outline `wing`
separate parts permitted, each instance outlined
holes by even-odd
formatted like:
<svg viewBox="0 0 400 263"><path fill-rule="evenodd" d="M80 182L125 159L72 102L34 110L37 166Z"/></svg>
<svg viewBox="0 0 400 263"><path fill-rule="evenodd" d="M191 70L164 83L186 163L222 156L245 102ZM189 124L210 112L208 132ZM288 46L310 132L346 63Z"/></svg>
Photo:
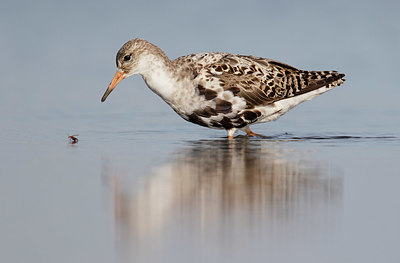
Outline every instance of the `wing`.
<svg viewBox="0 0 400 263"><path fill-rule="evenodd" d="M268 59L250 56L235 55L223 53L204 53L206 54L191 55L190 59L194 62L193 67L200 82L213 83L225 90L230 90L236 96L242 97L246 102L248 108L253 108L257 106L266 105L287 98L306 93L324 86L333 87L342 84L344 80L344 74L340 74L335 71L307 71L299 70L289 65Z"/></svg>

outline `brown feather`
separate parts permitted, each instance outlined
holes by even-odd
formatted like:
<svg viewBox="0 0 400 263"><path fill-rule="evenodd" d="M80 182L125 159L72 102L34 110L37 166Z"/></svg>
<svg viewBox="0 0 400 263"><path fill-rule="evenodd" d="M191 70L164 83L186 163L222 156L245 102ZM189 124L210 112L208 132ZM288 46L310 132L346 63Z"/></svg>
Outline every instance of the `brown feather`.
<svg viewBox="0 0 400 263"><path fill-rule="evenodd" d="M222 84L223 90L231 90L234 94L245 99L248 108L252 108L256 106L265 105L287 98L303 94L328 85L336 86L341 84L343 81L344 74L340 74L334 71L302 71L283 63L271 60L257 57L226 54L220 60L210 63L204 67L198 68L198 75L201 76L200 72L206 70L206 76L211 76L218 79ZM228 111L219 105L217 111ZM207 99L215 97L205 93Z"/></svg>

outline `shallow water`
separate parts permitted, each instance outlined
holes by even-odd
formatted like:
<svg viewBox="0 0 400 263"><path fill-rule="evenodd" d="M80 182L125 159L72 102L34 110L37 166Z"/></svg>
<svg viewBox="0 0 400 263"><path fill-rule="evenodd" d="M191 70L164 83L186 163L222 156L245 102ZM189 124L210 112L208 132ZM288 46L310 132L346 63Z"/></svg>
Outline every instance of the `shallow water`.
<svg viewBox="0 0 400 263"><path fill-rule="evenodd" d="M367 134L334 134L269 131L260 125L254 129L262 132L267 136L251 138L241 135L232 141L227 140L223 132L205 129L188 124L173 115L159 116L150 113L135 117L126 114L121 116L56 118L48 117L5 122L1 128L1 199L6 201L2 210L1 231L2 259L6 262L256 262L268 260L274 262L396 262L400 259L398 249L400 193L397 188L400 178L397 166L400 154L399 139L395 133L372 132ZM79 143L68 144L67 134L79 133ZM67 121L80 130L65 130L63 126ZM291 119L282 121L283 125L292 125ZM110 122L102 122L109 117Z"/></svg>
<svg viewBox="0 0 400 263"><path fill-rule="evenodd" d="M400 60L400 30L399 1L294 1L159 1L126 1L116 4L110 1L39 1L5 1L0 10L0 58L1 86L0 115L0 262L14 263L73 262L319 262L400 262L399 244L400 228L400 175L398 167L400 156L400 122L398 65ZM197 127L182 120L160 99L149 91L140 77L134 76L121 82L104 104L99 101L115 72L115 54L123 43L135 37L144 38L160 46L171 59L190 53L217 51L270 58L306 70L337 70L346 74L346 82L341 86L295 108L275 122L251 127L263 137L249 138L240 134L234 141L227 141L225 132ZM78 133L79 143L71 145L66 136Z"/></svg>

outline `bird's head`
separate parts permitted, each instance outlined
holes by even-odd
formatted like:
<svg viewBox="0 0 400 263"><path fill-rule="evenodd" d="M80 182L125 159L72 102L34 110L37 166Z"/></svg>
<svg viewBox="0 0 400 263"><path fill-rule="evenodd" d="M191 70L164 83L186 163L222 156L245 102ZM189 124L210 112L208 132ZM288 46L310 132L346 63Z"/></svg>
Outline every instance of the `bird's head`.
<svg viewBox="0 0 400 263"><path fill-rule="evenodd" d="M148 57L150 53L153 46L156 47L145 40L141 39L133 39L124 44L117 53L116 58L117 71L114 77L108 87L101 100L103 103L108 96L113 90L121 80L130 76L137 74L142 74L148 69L148 65L146 57Z"/></svg>

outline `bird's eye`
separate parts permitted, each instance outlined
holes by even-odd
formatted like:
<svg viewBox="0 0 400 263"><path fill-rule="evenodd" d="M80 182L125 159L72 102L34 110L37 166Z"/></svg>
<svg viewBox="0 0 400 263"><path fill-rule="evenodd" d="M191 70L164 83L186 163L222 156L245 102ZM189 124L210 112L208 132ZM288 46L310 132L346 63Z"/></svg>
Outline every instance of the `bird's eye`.
<svg viewBox="0 0 400 263"><path fill-rule="evenodd" d="M129 54L130 55L125 55L124 57L124 61L129 61L131 59L131 55Z"/></svg>

